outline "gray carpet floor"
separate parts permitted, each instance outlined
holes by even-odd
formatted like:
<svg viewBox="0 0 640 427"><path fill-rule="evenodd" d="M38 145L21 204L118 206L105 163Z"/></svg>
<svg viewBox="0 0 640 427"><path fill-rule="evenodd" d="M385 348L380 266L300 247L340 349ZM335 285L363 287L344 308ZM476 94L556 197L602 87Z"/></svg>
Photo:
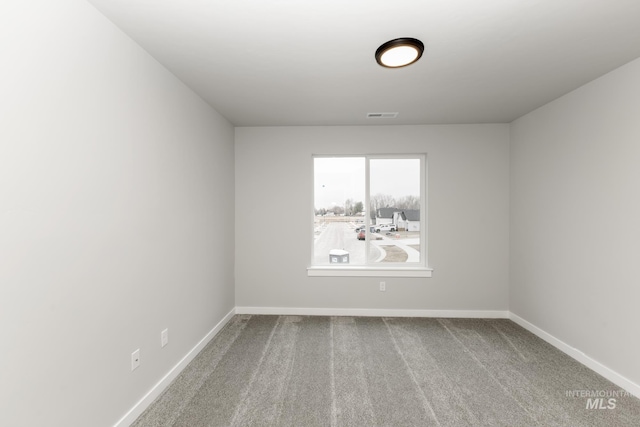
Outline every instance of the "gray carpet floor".
<svg viewBox="0 0 640 427"><path fill-rule="evenodd" d="M236 315L135 423L135 427L160 426L395 426L640 426L640 401L602 377L509 320L495 319L388 318Z"/></svg>

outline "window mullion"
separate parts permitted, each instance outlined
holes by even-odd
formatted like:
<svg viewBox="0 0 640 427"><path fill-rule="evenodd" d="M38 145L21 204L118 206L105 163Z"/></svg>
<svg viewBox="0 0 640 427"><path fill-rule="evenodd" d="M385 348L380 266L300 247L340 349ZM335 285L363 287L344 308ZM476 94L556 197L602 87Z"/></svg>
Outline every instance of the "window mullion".
<svg viewBox="0 0 640 427"><path fill-rule="evenodd" d="M369 156L365 156L365 219L365 252L364 257L365 261L364 264L369 266L370 262L369 260L371 233L370 231L371 227L370 196L369 192L370 188L369 181L369 164L370 160Z"/></svg>

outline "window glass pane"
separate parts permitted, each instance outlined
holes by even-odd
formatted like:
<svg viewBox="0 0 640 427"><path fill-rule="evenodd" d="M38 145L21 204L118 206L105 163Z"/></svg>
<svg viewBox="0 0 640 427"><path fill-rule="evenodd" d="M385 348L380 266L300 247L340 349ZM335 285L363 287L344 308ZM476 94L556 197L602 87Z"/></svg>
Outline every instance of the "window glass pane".
<svg viewBox="0 0 640 427"><path fill-rule="evenodd" d="M420 183L420 159L375 159L370 160L369 170L370 174L370 203L371 221L376 232L371 238L371 246L378 248L379 256L369 261L373 263L420 263Z"/></svg>
<svg viewBox="0 0 640 427"><path fill-rule="evenodd" d="M359 234L355 229L365 225L365 157L342 157L340 158L314 158L314 254L313 265L362 265L366 264L365 255L365 239L370 233Z"/></svg>

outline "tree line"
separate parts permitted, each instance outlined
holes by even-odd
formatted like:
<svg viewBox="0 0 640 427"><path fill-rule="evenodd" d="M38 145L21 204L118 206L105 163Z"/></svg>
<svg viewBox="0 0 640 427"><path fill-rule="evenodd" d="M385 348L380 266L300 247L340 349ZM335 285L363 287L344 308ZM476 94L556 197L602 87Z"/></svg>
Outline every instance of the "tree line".
<svg viewBox="0 0 640 427"><path fill-rule="evenodd" d="M392 196L384 194L377 194L370 197L370 211L374 212L381 208L394 208L400 210L420 210L420 201L419 197L409 195L396 198ZM336 215L355 216L364 213L364 203L361 201L356 201L352 199L347 199L343 205L335 205L328 208L315 208L315 214L319 216L323 216L329 213Z"/></svg>

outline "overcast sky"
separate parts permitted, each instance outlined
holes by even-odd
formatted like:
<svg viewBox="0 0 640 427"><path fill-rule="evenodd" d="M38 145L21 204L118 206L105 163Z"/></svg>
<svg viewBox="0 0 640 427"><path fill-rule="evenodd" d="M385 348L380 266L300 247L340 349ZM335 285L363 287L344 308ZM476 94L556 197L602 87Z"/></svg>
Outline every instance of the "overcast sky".
<svg viewBox="0 0 640 427"><path fill-rule="evenodd" d="M314 158L314 204L316 208L329 208L336 205L343 206L346 199L352 199L356 202L365 200L365 159L361 157L345 157L341 158ZM370 159L370 166L371 177L370 184L372 194L382 193L397 198L409 195L420 197L420 159Z"/></svg>

